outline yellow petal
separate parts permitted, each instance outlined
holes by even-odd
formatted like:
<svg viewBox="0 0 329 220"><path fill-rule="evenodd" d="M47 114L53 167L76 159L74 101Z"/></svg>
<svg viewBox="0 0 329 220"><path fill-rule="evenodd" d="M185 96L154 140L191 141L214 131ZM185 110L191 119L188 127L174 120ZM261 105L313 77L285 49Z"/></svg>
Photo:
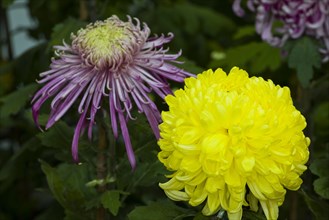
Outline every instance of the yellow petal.
<svg viewBox="0 0 329 220"><path fill-rule="evenodd" d="M219 194L217 193L210 193L209 195L208 193L207 204L207 205L209 209L209 213L215 213L219 211L220 207L220 203Z"/></svg>
<svg viewBox="0 0 329 220"><path fill-rule="evenodd" d="M234 186L238 187L242 185L242 181L241 177L242 178L237 172L237 170L233 169L235 168L231 166L230 170L227 171L224 176L225 180L225 183L230 186Z"/></svg>
<svg viewBox="0 0 329 220"><path fill-rule="evenodd" d="M184 186L185 184L182 182L178 181L174 178L173 178L168 181L164 183L160 183L159 185L162 189L167 190L181 190Z"/></svg>
<svg viewBox="0 0 329 220"><path fill-rule="evenodd" d="M214 193L218 191L220 189L225 189L225 183L223 177L208 177L206 183L205 187L208 192L210 193Z"/></svg>
<svg viewBox="0 0 329 220"><path fill-rule="evenodd" d="M200 171L195 172L191 172L177 171L175 177L175 179L181 182L189 182L193 179L199 175L203 176Z"/></svg>
<svg viewBox="0 0 329 220"><path fill-rule="evenodd" d="M261 191L260 189L254 180L248 180L247 183L248 186L253 195L259 200L265 200L267 199Z"/></svg>
<svg viewBox="0 0 329 220"><path fill-rule="evenodd" d="M242 207L239 211L235 212L227 212L228 216L228 219L231 220L241 220L242 218L242 211L243 213Z"/></svg>
<svg viewBox="0 0 329 220"><path fill-rule="evenodd" d="M204 185L205 185L203 182L202 184L198 185L194 188L194 192L191 194L191 198L190 198L189 202L192 206L196 206L200 204L206 199L208 194L207 193L205 190Z"/></svg>
<svg viewBox="0 0 329 220"><path fill-rule="evenodd" d="M206 154L217 154L224 150L225 150L226 147L229 141L229 138L227 134L215 133L217 134L210 135L204 138L202 144L202 151Z"/></svg>
<svg viewBox="0 0 329 220"><path fill-rule="evenodd" d="M186 157L182 159L180 166L180 170L185 171L190 173L194 173L198 171L201 167L201 164L199 163L197 158L193 157Z"/></svg>
<svg viewBox="0 0 329 220"><path fill-rule="evenodd" d="M174 190L166 190L164 191L167 196L171 199L175 201L187 201L191 198L186 194L188 193L180 191Z"/></svg>
<svg viewBox="0 0 329 220"><path fill-rule="evenodd" d="M260 200L260 203L264 212L265 215L268 220L276 220L278 218L279 212L278 206L278 202L274 200Z"/></svg>
<svg viewBox="0 0 329 220"><path fill-rule="evenodd" d="M242 163L242 167L245 172L249 172L252 171L252 170L255 165L255 158L253 157L246 157L242 160L241 165Z"/></svg>

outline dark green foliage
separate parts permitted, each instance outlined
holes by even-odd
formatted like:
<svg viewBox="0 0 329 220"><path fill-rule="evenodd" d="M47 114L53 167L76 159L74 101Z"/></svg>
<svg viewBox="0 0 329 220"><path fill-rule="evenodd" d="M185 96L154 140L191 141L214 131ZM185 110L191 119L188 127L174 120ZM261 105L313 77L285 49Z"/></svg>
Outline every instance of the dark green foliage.
<svg viewBox="0 0 329 220"><path fill-rule="evenodd" d="M327 202L323 200L312 198L304 192L302 192L302 193L307 204L309 208L312 212L316 220L327 220L329 212L329 206Z"/></svg>
<svg viewBox="0 0 329 220"><path fill-rule="evenodd" d="M307 87L309 85L310 81L313 77L314 67L319 68L320 68L321 64L321 59L320 54L318 50L318 45L310 39L306 37L304 37L293 42L289 49L288 62L289 67L296 69L298 78L303 87Z"/></svg>
<svg viewBox="0 0 329 220"><path fill-rule="evenodd" d="M264 72L268 70L272 70L273 71L277 70L280 66L281 62L280 51L278 48L274 48L263 42L252 42L245 45L230 48L230 49L226 50L226 54L222 52L223 56L216 59L216 54L221 52L213 52L213 57L214 61L210 64L214 68L221 66L229 68L233 66L238 66L238 67L246 69L250 66L250 74L256 75L260 75Z"/></svg>
<svg viewBox="0 0 329 220"><path fill-rule="evenodd" d="M73 164L67 164L63 163L56 168L51 167L50 165L43 161L39 161L41 162L41 167L47 178L48 185L52 193L56 199L65 210L66 218L69 219L77 218L82 219L93 219L91 214L88 213L85 209L85 202L96 196L96 190L93 188L87 187L86 184L90 178L88 164L83 164L79 165Z"/></svg>
<svg viewBox="0 0 329 220"><path fill-rule="evenodd" d="M172 219L178 220L186 218L184 217L192 216L193 212L192 214L188 209L184 209L175 205L173 202L166 200L162 201L153 202L145 206L136 207L133 211L129 213L128 218L130 220L138 220L142 219L147 220L151 220L155 219L162 220L174 220Z"/></svg>
<svg viewBox="0 0 329 220"><path fill-rule="evenodd" d="M323 102L316 107L314 113L313 112L314 117L315 129L319 136L320 136L323 138L327 138L328 140L329 130L329 123L327 119L329 118L329 102L327 101L328 102Z"/></svg>
<svg viewBox="0 0 329 220"><path fill-rule="evenodd" d="M246 211L248 210L244 211L244 216L243 214L244 219L257 220L266 220L266 217L260 212L256 212L258 213L251 211Z"/></svg>
<svg viewBox="0 0 329 220"><path fill-rule="evenodd" d="M216 216L205 216L201 214L202 206L192 207L184 202L174 202L168 199L158 184L168 181L165 175L170 174L157 159L159 148L145 117L136 111L131 112L135 120L130 120L128 124L137 161L137 168L132 171L128 162L122 137L114 141L108 112L99 112L91 141L84 134L79 140L79 164L72 163L71 146L75 125L78 119L75 105L63 118L47 131L39 131L32 120L31 111L31 98L39 86L35 81L40 73L48 69L54 45L70 42L70 35L96 19L105 19L114 14L126 21L126 14L135 17L148 24L153 35L172 32L176 37L167 45L170 49L170 53L176 53L182 49L182 68L196 74L208 69L223 68L227 71L235 66L245 69L251 75L261 76L283 86L289 86L296 106L305 115L308 124L304 134L311 138L309 168L302 177L304 181L302 188L297 195L287 193L286 199L280 209L280 219L290 219L291 215L298 219L327 219L329 207L329 82L328 63L321 63L317 40L305 37L292 41L288 41L284 49L274 48L262 41L255 31L252 13L246 20L233 15L231 8L232 1L170 0L155 1L151 0L97 0L93 1L77 0L57 1L29 0L27 6L29 13L37 24L28 30L29 37L42 40L38 44L12 60L5 59L0 50L0 220L27 219L42 220L73 219L95 219L98 212L103 209L109 219L140 220L156 219L161 220L215 220ZM261 210L256 213L244 207L243 219L250 220L265 219ZM44 129L50 110L50 102L46 102L41 110L39 122ZM106 128L106 151L98 150L100 129ZM100 154L106 155L104 178L98 177ZM168 109L164 101L154 95L154 99L160 110ZM3 0L1 5L6 8L15 1ZM182 88L183 84L171 83L173 89ZM6 42L1 37L0 46L5 47ZM222 220L227 220L227 216L224 212ZM107 107L108 103L105 98L103 106Z"/></svg>
<svg viewBox="0 0 329 220"><path fill-rule="evenodd" d="M52 31L53 27L58 24L62 22L68 18L73 16L78 18L79 14L79 1L58 1L36 0L29 0L28 5L30 14L34 19L38 21L38 26L30 29L30 35L38 39L43 37L50 38Z"/></svg>
<svg viewBox="0 0 329 220"><path fill-rule="evenodd" d="M70 39L71 33L76 33L80 28L84 27L87 23L82 21L75 18L69 17L62 23L58 24L55 26L54 27L51 36L51 40L49 41L48 48L49 50L53 48L51 47L55 45L60 45L64 42L69 44L71 41L71 37Z"/></svg>
<svg viewBox="0 0 329 220"><path fill-rule="evenodd" d="M328 170L329 164L329 120L328 122L329 114L329 103L328 101L322 102L318 105L316 107L313 113L314 127L314 132L316 135L317 139L315 139L316 149L315 147L313 159L315 159L310 166L310 171L314 174L319 177L313 183L314 187L314 191L324 199L329 199L329 168Z"/></svg>
<svg viewBox="0 0 329 220"><path fill-rule="evenodd" d="M29 85L22 88L19 88L14 92L5 96L0 98L0 103L2 103L0 109L0 118L4 118L9 116L15 114L24 107L27 102L30 102L31 97L38 87L38 85L34 83Z"/></svg>
<svg viewBox="0 0 329 220"><path fill-rule="evenodd" d="M329 151L328 146L326 149L321 150L322 154L317 156L313 163L310 165L310 169L312 173L320 177L314 181L314 188L315 192L319 194L322 198L329 199L329 190L328 186L329 182L329 168L328 170L329 164Z"/></svg>
<svg viewBox="0 0 329 220"><path fill-rule="evenodd" d="M121 205L120 198L120 191L112 190L111 191L107 191L102 194L101 198L101 202L103 206L107 209L115 216L118 214L119 209Z"/></svg>

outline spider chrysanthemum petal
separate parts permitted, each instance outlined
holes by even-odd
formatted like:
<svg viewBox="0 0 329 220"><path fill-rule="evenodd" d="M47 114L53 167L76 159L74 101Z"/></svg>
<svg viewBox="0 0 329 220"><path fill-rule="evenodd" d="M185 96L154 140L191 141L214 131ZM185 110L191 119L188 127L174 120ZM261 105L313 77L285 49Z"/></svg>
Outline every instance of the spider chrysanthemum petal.
<svg viewBox="0 0 329 220"><path fill-rule="evenodd" d="M150 37L150 30L145 23L141 23L138 19L129 17L126 23L114 15L106 20L93 23L71 35L72 43L55 46L57 56L53 58L49 70L41 73L39 83L45 84L34 96L32 102L33 117L39 128L38 117L41 106L46 100L53 98L51 104L51 112L46 126L47 130L70 109L74 103L78 103L79 120L75 129L72 145L73 160L78 161L78 140L83 131L87 128L89 139L92 135L92 128L95 122L95 116L99 109L104 107L100 104L105 96L108 100L112 129L115 137L117 137L120 129L123 137L130 163L134 167L135 161L127 126L127 120L133 118L130 112L135 104L139 112L144 113L156 137L159 138L158 124L161 120L160 114L156 106L148 95L151 91L163 98L172 92L167 80L182 82L186 76L193 76L193 75L173 65L182 52L175 54L168 54L163 45L171 41L174 35Z"/></svg>

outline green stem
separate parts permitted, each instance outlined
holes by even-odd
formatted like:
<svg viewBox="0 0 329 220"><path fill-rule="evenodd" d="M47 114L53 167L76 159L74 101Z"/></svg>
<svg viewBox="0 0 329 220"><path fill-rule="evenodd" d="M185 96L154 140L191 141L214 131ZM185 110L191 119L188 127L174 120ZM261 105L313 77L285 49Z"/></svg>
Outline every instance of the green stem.
<svg viewBox="0 0 329 220"><path fill-rule="evenodd" d="M99 180L103 180L103 183L99 185L97 191L98 189L99 194L103 194L106 190L106 185L105 181L107 173L106 164L106 156L105 152L106 152L107 141L106 136L106 132L102 124L103 123L100 123L99 128L99 146L97 158L97 177ZM106 212L103 206L100 206L97 210L97 214L96 219L99 220L105 220L106 218Z"/></svg>
<svg viewBox="0 0 329 220"><path fill-rule="evenodd" d="M288 219L293 220L297 220L298 218L298 196L297 192L292 192L291 196L290 213L290 218Z"/></svg>

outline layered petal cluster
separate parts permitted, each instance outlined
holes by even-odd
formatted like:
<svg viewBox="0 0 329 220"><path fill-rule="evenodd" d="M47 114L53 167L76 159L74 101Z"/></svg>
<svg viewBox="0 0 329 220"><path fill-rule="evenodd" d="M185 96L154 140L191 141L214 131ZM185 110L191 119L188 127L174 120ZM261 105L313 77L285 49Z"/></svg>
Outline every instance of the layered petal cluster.
<svg viewBox="0 0 329 220"><path fill-rule="evenodd" d="M306 125L305 119L294 106L291 98L289 88L277 86L270 80L266 81L260 77L249 77L246 71L233 67L228 75L221 69L206 71L194 78L185 78L185 88L175 91L174 95L168 95L165 100L169 106L169 111L162 112L163 123L159 126L161 139L157 142L161 149L158 155L159 159L172 174L168 176L170 181L159 184L170 199L177 201L187 201L193 206L204 204L202 212L206 215L211 215L221 210L226 210L230 220L242 219L242 206L250 206L250 210L257 210L259 202L268 220L278 219L278 208L284 201L286 189L297 190L302 182L300 175L308 168L304 165L308 160L310 139L304 136L303 131Z"/></svg>
<svg viewBox="0 0 329 220"><path fill-rule="evenodd" d="M78 31L76 35L72 34L72 45L66 44L55 46L57 56L51 60L50 70L40 73L41 78L38 82L45 85L35 94L32 101L33 118L38 125L38 116L41 107L46 100L52 98L50 115L46 128L47 130L70 109L74 103L78 104L78 111L80 118L75 129L72 145L73 160L78 161L78 139L87 127L89 139L91 136L96 114L100 108L104 108L101 100L106 97L111 120L114 136L118 138L118 130L121 130L130 163L134 168L135 160L127 127L127 121L134 118L130 112L135 104L139 112L145 114L156 137L159 138L158 124L161 120L160 113L148 94L152 91L162 98L171 93L168 80L182 82L186 76L193 75L173 65L181 53L175 54L167 54L168 50L162 46L172 40L173 34L150 37L150 30L145 23L141 24L138 19L129 17L127 22L122 21L114 15L106 20L93 23Z"/></svg>
<svg viewBox="0 0 329 220"><path fill-rule="evenodd" d="M329 0L248 0L247 3L249 9L256 13L256 32L261 35L262 39L272 45L280 47L284 44L286 40L290 38L295 39L303 35L307 35L319 40L322 44L320 51L323 55L323 62L327 62L329 59ZM244 15L244 11L240 6L241 0L234 0L233 9L237 15L242 16ZM278 27L274 28L273 25L277 26L278 22L282 24Z"/></svg>

